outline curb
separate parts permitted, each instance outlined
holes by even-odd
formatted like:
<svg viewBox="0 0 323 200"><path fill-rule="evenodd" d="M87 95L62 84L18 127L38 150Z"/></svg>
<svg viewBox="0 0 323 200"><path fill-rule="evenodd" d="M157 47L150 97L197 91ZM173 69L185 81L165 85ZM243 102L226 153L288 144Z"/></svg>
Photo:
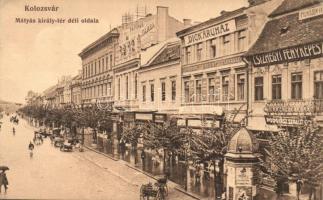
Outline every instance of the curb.
<svg viewBox="0 0 323 200"><path fill-rule="evenodd" d="M119 161L120 160L109 155L94 149L90 147L84 145L83 147L94 152L102 155L111 159L115 161Z"/></svg>
<svg viewBox="0 0 323 200"><path fill-rule="evenodd" d="M175 191L176 190L185 194L186 195L187 195L195 199L200 200L202 199L193 194L182 189L183 188L175 187Z"/></svg>
<svg viewBox="0 0 323 200"><path fill-rule="evenodd" d="M202 199L193 194L182 189L178 186L179 185L169 180L167 181L169 182L173 185L175 185L174 189L178 191L195 199L200 200ZM156 180L158 179L154 176L144 171L126 163L125 165L130 168L140 172L151 178L155 180Z"/></svg>
<svg viewBox="0 0 323 200"><path fill-rule="evenodd" d="M184 190L178 186L179 185L175 183L169 180L169 182L171 182L171 184L175 185L174 189L178 191L195 199L200 200L202 199L193 194ZM131 165L126 162L124 164L128 167L141 173L155 180L157 180L158 179L154 176L146 172ZM120 161L120 159L113 158L113 157L99 151L87 146L83 146L87 149L102 155L111 159L115 161ZM115 174L117 176L121 178L125 181L129 183L130 183L130 182L124 178L119 175ZM100 165L96 164L98 166L107 170L107 169ZM135 184L131 183L132 184L137 186L139 185ZM93 160L92 162L94 163ZM109 169L108 171L110 171Z"/></svg>

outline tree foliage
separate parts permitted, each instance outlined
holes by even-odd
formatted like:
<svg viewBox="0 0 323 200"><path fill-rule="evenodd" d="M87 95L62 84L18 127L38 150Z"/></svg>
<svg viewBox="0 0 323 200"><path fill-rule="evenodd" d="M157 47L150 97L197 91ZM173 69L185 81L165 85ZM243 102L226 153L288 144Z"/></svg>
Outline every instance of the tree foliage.
<svg viewBox="0 0 323 200"><path fill-rule="evenodd" d="M307 127L302 127L296 128L292 130L284 130L277 133L272 134L272 138L270 142L270 163L263 162L263 165L268 172L277 180L282 176L289 178L301 179L306 183L314 187L318 182L318 181L323 179L323 144L321 136L319 134L318 129L313 126L309 126Z"/></svg>

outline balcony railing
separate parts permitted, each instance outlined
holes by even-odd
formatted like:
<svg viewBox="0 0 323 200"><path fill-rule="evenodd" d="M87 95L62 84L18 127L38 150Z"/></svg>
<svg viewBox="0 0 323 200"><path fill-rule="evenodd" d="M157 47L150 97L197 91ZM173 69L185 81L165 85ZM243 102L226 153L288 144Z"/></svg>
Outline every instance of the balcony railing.
<svg viewBox="0 0 323 200"><path fill-rule="evenodd" d="M318 114L323 113L323 99L309 99L307 100L274 100L267 102L266 106L265 106L264 110L266 113L277 114L287 114L285 115L291 114L295 115L300 114L307 115Z"/></svg>

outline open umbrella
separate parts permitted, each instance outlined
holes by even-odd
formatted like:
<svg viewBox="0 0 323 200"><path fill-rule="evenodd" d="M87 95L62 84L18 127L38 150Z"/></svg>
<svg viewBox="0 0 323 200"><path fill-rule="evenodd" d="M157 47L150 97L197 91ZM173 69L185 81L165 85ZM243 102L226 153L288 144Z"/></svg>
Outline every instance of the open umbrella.
<svg viewBox="0 0 323 200"><path fill-rule="evenodd" d="M9 167L5 166L0 166L0 170L6 171L4 170L9 170Z"/></svg>

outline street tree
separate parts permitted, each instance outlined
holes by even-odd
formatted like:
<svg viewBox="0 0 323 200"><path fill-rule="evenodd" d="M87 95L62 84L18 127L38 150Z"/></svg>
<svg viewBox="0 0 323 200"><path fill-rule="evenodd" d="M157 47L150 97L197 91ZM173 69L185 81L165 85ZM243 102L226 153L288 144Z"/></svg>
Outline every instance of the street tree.
<svg viewBox="0 0 323 200"><path fill-rule="evenodd" d="M268 152L270 158L270 162L262 162L262 165L267 172L277 181L287 178L294 181L298 184L303 181L306 184L314 191L319 182L323 180L323 147L322 136L320 136L317 128L312 125L287 130L283 130L277 133L273 133L270 143L270 152ZM309 196L312 197L312 191ZM297 187L300 189L301 184ZM299 196L299 190L298 191Z"/></svg>

